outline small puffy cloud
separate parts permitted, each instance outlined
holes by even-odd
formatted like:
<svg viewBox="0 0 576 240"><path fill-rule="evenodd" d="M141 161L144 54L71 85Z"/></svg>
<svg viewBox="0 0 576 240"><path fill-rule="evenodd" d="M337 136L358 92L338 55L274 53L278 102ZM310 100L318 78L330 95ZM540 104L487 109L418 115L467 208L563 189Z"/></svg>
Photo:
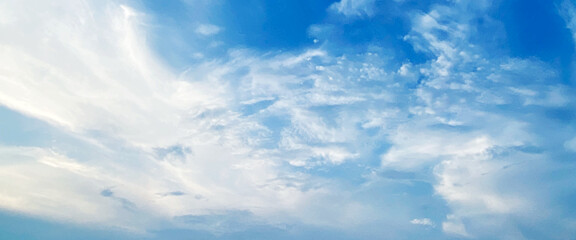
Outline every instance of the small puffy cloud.
<svg viewBox="0 0 576 240"><path fill-rule="evenodd" d="M201 24L196 28L195 32L198 34L204 35L205 36L209 36L217 34L222 30L221 28L215 25L209 24Z"/></svg>
<svg viewBox="0 0 576 240"><path fill-rule="evenodd" d="M410 221L411 224L427 226L434 226L434 223L428 218L422 218L418 219L414 219Z"/></svg>

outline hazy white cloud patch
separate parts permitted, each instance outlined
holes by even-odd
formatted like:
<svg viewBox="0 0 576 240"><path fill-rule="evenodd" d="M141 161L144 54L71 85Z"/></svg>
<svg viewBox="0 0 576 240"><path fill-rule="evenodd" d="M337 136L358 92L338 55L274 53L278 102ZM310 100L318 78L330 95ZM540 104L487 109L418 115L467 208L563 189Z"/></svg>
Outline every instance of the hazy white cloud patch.
<svg viewBox="0 0 576 240"><path fill-rule="evenodd" d="M433 222L428 218L421 218L419 219L413 219L409 222L416 225L430 226L431 227L435 226L434 222Z"/></svg>
<svg viewBox="0 0 576 240"><path fill-rule="evenodd" d="M558 3L557 8L561 17L563 18L566 23L566 27L571 30L573 37L573 38L576 43L576 7L573 2L572 2L568 0L564 0L559 5Z"/></svg>
<svg viewBox="0 0 576 240"><path fill-rule="evenodd" d="M568 150L575 152L576 152L576 137L573 138L568 140L564 143L564 147Z"/></svg>
<svg viewBox="0 0 576 240"><path fill-rule="evenodd" d="M450 234L462 237L470 237L470 236L467 231L465 226L462 222L462 221L458 219L454 216L453 215L449 215L447 221L446 221L442 223L442 227L443 231L449 234Z"/></svg>
<svg viewBox="0 0 576 240"><path fill-rule="evenodd" d="M201 24L196 28L195 32L202 35L208 36L217 34L223 30L219 27L215 25L209 24Z"/></svg>
<svg viewBox="0 0 576 240"><path fill-rule="evenodd" d="M341 0L340 2L336 2L330 6L330 9L347 17L361 17L366 16L370 17L374 14L375 0Z"/></svg>

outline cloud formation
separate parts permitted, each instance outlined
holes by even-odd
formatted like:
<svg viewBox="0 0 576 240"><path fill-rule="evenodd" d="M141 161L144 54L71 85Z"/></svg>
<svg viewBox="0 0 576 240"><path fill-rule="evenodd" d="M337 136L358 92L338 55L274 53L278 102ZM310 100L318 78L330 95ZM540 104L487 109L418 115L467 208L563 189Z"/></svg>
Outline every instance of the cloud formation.
<svg viewBox="0 0 576 240"><path fill-rule="evenodd" d="M573 84L563 81L556 65L539 59L490 54L488 43L482 41L479 22L498 25L491 12L492 1L454 1L432 6L426 10L406 10L409 27L400 39L426 57L418 61L402 59L376 43L361 50L342 53L329 44L291 51L265 53L245 48L228 48L223 58L209 56L189 65L182 71L165 63L150 42L152 15L132 1L55 1L48 3L5 1L0 8L0 31L13 33L0 36L0 103L12 112L48 123L50 128L74 140L68 145L0 146L1 209L60 221L110 226L140 233L173 228L207 231L219 235L240 232L263 226L290 232L296 226L311 226L323 229L336 229L369 239L383 236L396 239L425 235L432 239L455 237L524 239L528 228L542 238L573 236L576 219L571 214L575 144ZM350 18L385 14L375 8L376 1L341 0L328 8ZM227 26L198 25L193 32L203 36L214 36ZM575 15L566 1L562 13L569 29ZM209 55L208 50L198 47L194 52ZM392 232L373 225L391 226ZM401 7L407 1L394 1Z"/></svg>
<svg viewBox="0 0 576 240"><path fill-rule="evenodd" d="M298 55L284 55L266 60L257 59L240 52L234 53L232 61L226 65L208 63L178 75L158 61L146 44L142 29L145 24L145 15L131 7L110 1L106 3L67 4L63 1L45 7L14 13L21 18L5 24L2 28L21 27L24 21L31 22L25 32L3 37L3 55L7 63L2 69L1 103L11 109L44 121L94 146L96 153L86 152L80 159L54 158L51 149L38 149L39 154L28 157L26 148L8 148L31 159L29 165L8 161L15 166L6 171L7 182L18 182L17 176L34 167L69 179L46 179L49 175L39 174L24 188L13 188L8 195L28 199L22 204L12 205L4 203L2 208L64 220L90 215L84 221L119 226L130 229L145 229L165 220L196 229L195 223L178 221L179 216L215 214L230 211L249 211L257 217L273 222L296 221L322 225L345 224L328 220L343 217L309 213L305 210L309 204L336 194L327 183L310 175L286 170L285 164L312 160L328 164L339 164L356 155L338 144L344 138L336 136L336 129L325 125L322 119L304 108L292 108L294 104L306 102L306 106L321 106L341 101L347 104L358 100L324 94L338 90L327 87L310 92L305 88L283 97L285 85L299 84L301 80L294 76L280 76L278 67L297 68L324 53L313 51ZM58 187L43 197L66 204L72 207L44 205L41 197L24 193L47 181ZM262 121L288 113L294 123L292 127L270 130ZM364 210L354 203L342 199L339 206L345 215ZM246 110L270 96L278 100L274 105L258 110ZM230 85L227 77L250 78L239 85L240 91ZM237 69L256 68L246 76L235 74ZM66 182L89 182L91 187L69 186ZM23 3L8 2L15 11ZM165 196L166 191L188 193ZM201 227L210 230L216 227L202 223ZM305 141L318 141L318 145L310 146ZM104 157L97 159L87 157L93 154ZM280 82L265 81L271 76ZM283 138L275 140L273 133ZM152 219L143 222L135 219Z"/></svg>

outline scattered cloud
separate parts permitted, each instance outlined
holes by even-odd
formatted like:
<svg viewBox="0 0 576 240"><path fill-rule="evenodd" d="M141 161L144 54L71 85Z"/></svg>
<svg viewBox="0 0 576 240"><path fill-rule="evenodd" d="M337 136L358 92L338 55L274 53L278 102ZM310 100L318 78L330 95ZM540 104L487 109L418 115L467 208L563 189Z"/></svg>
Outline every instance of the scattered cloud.
<svg viewBox="0 0 576 240"><path fill-rule="evenodd" d="M358 154L345 145L357 131L346 119L353 116L335 116L335 122L328 121L321 113L323 107L344 106L364 101L363 96L347 97L348 89L338 85L331 76L321 75L311 63L328 57L321 51L312 50L299 54L286 54L267 59L256 58L250 52L231 52L231 61L226 63L207 62L178 75L160 62L144 41L142 28L146 20L138 10L112 2L102 5L91 1L84 5L68 5L61 1L44 10L34 9L17 13L32 22L47 24L30 25L24 33L4 37L3 57L13 59L2 68L0 102L13 110L44 121L69 134L81 136L80 140L96 146L94 151L107 152L101 160L73 159L57 160L33 155L28 163L12 162L15 167L5 168L7 182L18 182L18 177L33 168L62 177L62 181L40 174L28 179L28 189L34 189L47 182L59 187L41 197L20 192L8 192L6 196L16 196L27 199L25 205L4 204L2 208L63 220L90 215L83 221L132 229L149 229L159 222L172 222L180 216L208 215L219 210L246 211L270 222L303 222L314 225L345 226L348 222L331 220L354 216L360 222L362 218L357 211L365 211L353 201L339 203L343 211L326 215L308 212L309 204L318 201L328 201L328 196L337 196L327 180L298 171L289 171L283 164L295 160L306 161L306 166L339 165L356 158ZM243 116L240 102L253 103L255 99L278 99L258 111ZM267 120L285 117L291 125L285 126ZM42 197L61 202L55 205L42 204ZM330 63L324 71L339 71L340 66ZM318 211L329 213L328 206L316 205ZM232 88L230 77L240 80L236 88ZM41 47L29 38L45 39ZM27 149L14 149L15 154L26 155ZM70 204L66 211L61 211L62 204ZM69 15L58 15L61 7ZM77 20L86 22L82 25L72 25ZM285 69L294 69L294 74L286 74Z"/></svg>
<svg viewBox="0 0 576 240"><path fill-rule="evenodd" d="M0 36L0 103L13 111L47 123L58 132L76 139L70 146L50 147L0 146L0 208L29 215L79 224L113 226L135 232L153 231L163 228L183 228L226 234L268 225L279 229L300 225L354 232L376 223L395 225L400 232L420 224L443 240L443 233L460 237L495 238L499 236L519 237L523 228L533 228L546 238L555 234L543 230L552 223L559 226L557 232L564 237L574 233L574 217L564 211L570 204L573 179L575 143L573 86L563 80L556 65L538 60L490 54L476 38L478 18L490 21L490 1L456 1L432 6L426 11L407 11L410 27L402 39L427 57L421 61L397 60L383 47L372 46L353 53L341 53L322 43L308 49L264 53L248 49L228 49L224 58L215 60L197 48L195 62L182 71L168 66L146 40L150 20L141 8L112 1L85 1L81 4L63 0L43 4L9 0L0 5L0 22L0 30L13 33ZM331 5L328 9L348 17L369 17L377 15L375 1L343 0ZM193 32L208 37L220 33L224 27L201 23ZM565 0L562 14L571 29L572 6ZM70 154L78 145L87 146L82 154Z"/></svg>

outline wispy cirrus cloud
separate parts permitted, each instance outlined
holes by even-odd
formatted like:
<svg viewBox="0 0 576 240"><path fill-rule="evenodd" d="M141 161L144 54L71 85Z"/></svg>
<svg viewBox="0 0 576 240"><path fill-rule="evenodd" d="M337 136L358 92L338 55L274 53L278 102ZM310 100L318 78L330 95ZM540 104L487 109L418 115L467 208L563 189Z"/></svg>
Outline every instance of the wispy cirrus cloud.
<svg viewBox="0 0 576 240"><path fill-rule="evenodd" d="M26 9L23 1L6 1L0 11L9 13L0 18L0 30L14 33L1 38L0 103L13 111L50 124L54 129L75 139L69 146L0 146L0 174L3 179L0 207L7 210L64 221L117 227L139 232L176 228L200 230L222 235L262 226L285 230L304 225L373 237L405 238L425 233L433 239L444 239L448 236L487 238L501 236L521 239L523 228L537 229L543 236L572 235L574 218L566 213L572 185L574 131L571 127L574 110L573 87L562 80L554 65L535 58L528 59L490 54L476 35L482 34L477 26L479 17L488 22L499 21L490 17L490 1L460 1L435 5L424 11L407 11L410 27L402 39L427 57L420 61L399 60L385 47L376 45L346 54L328 44L293 51L264 53L249 49L229 48L223 58L199 58L182 72L165 64L148 41L150 15L132 2L59 1ZM351 17L385 14L373 9L374 1L342 1L333 4L329 9ZM202 25L194 30L199 35L216 36L222 27ZM552 234L543 228L555 225L559 231ZM82 144L83 154L68 154ZM393 226L394 232L373 226ZM195 52L204 54L200 46Z"/></svg>
<svg viewBox="0 0 576 240"><path fill-rule="evenodd" d="M69 176L68 180L50 179L41 174L31 179L25 188L13 188L8 195L25 198L28 204L2 205L7 209L31 214L72 221L77 217L93 214L86 222L119 226L129 229L146 229L161 221L176 222L186 227L214 230L217 226L178 221L179 216L209 215L214 213L232 211L250 211L255 217L275 221L294 221L324 225L342 225L344 221L331 222L340 212L328 216L306 212L310 202L325 201L336 192L324 181L312 175L289 170L282 165L295 161L339 164L357 155L341 145L347 137L338 133L339 126L326 126L323 118L307 108L354 103L362 98L332 95L345 89L319 79L315 88L315 68L306 67L311 58L322 58L325 54L313 51L298 55L288 54L262 60L241 52L232 54L232 61L224 65L210 62L189 70L179 76L159 61L146 45L142 30L146 20L144 15L134 8L112 2L68 5L63 0L42 11L46 14L35 14L34 9L16 13L22 18L2 26L8 28L19 26L24 20L32 24L23 32L3 38L3 57L13 59L2 68L2 87L0 101L10 109L47 122L64 131L96 145L96 151L108 152L103 159L92 160L61 157L46 161L42 160L55 153L47 149L38 149L42 154L30 157L29 165L6 166L5 178L18 183L17 177L31 167L56 175ZM255 99L270 98L277 100L271 105L247 115L241 111ZM285 93L286 86L302 84L302 76L280 73L287 68L304 70L310 84ZM42 196L24 193L48 182L58 187ZM359 205L341 200L340 205L345 216L364 209ZM267 119L287 116L292 126L266 126ZM61 202L75 206L63 211L61 205L44 205L43 197L52 201L67 198ZM90 187L70 186L67 182L90 182ZM26 157L27 148L7 148ZM239 85L233 89L229 76L241 80ZM165 192L181 192L185 194L162 197ZM247 73L238 75L238 69L251 69ZM144 214L150 221L135 221ZM280 81L274 82L267 81L271 77ZM68 13L59 16L59 10ZM40 44L32 39L42 39ZM314 147L308 141L317 142ZM48 214L59 210L57 215Z"/></svg>

